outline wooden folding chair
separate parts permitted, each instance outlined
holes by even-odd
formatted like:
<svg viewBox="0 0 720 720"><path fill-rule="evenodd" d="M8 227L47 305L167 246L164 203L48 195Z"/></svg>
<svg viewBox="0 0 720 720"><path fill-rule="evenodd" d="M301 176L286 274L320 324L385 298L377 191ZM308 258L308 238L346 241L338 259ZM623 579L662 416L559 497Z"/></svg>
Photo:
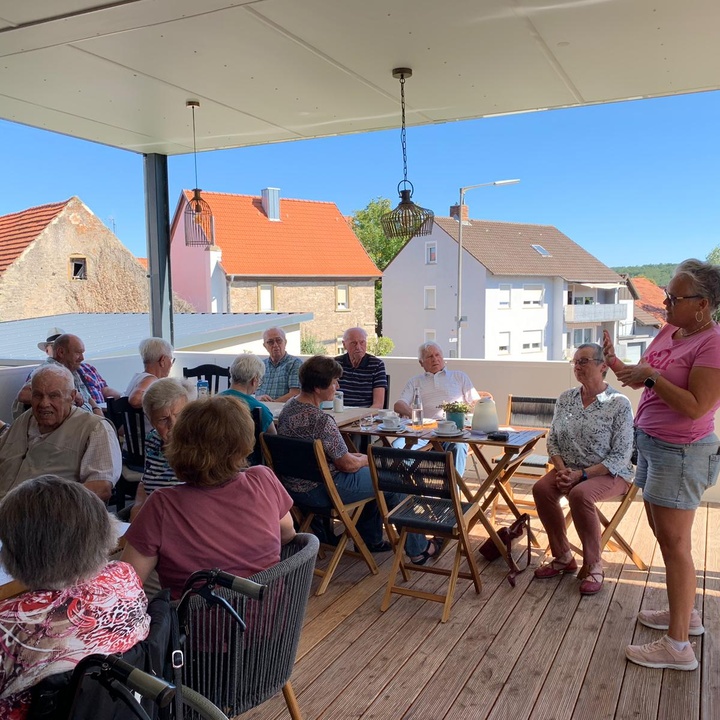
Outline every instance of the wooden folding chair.
<svg viewBox="0 0 720 720"><path fill-rule="evenodd" d="M389 538L394 547L394 559L381 607L382 612L389 607L392 593L411 596L442 603L444 607L441 620L444 624L448 620L458 577L472 580L477 594L481 591L481 582L469 540L469 531L480 518L481 511L477 503L460 501L452 452L417 451L370 445L368 452L371 472L377 500ZM452 569L440 568L434 565L416 565L404 559L407 535L411 532L434 535L456 543ZM406 582L409 578L408 570L448 576L447 590L444 595L426 592L396 584L398 570ZM407 495L401 503L389 511L384 495L385 491ZM464 556L470 572L460 572L460 565Z"/></svg>
<svg viewBox="0 0 720 720"><path fill-rule="evenodd" d="M648 567L632 547L618 531L618 527L634 500L639 490L638 486L631 484L627 492L623 495L608 499L602 502L619 502L618 507L610 519L607 518L600 508L596 506L596 511L604 530L601 536L601 552L607 548L613 551L622 550L633 562L639 569L645 571ZM572 515L569 510L564 517L567 530L572 523ZM578 553L582 552L581 548L571 544L572 549ZM551 553L549 546L545 552L546 557Z"/></svg>
<svg viewBox="0 0 720 720"><path fill-rule="evenodd" d="M340 497L329 469L321 440L301 439L264 433L260 437L265 460L283 484L286 477L298 478L311 481L324 486L328 496L328 505L319 507L294 504L295 515L301 533L308 532L312 521L315 516L339 520L344 525L344 531L335 547L327 546L334 551L326 569L315 569L315 574L323 578L315 595L321 595L325 592L344 553L363 559L372 573L377 575L378 569L376 562L356 528L356 523L368 502L374 502L375 498L371 497L352 503L344 503ZM350 539L354 542L355 552L351 552L347 546Z"/></svg>
<svg viewBox="0 0 720 720"><path fill-rule="evenodd" d="M215 395L222 389L226 389L230 387L230 367L223 367L213 364L204 364L193 368L183 368L183 378L200 378L208 381L210 395ZM225 388L220 388L220 378L226 378Z"/></svg>

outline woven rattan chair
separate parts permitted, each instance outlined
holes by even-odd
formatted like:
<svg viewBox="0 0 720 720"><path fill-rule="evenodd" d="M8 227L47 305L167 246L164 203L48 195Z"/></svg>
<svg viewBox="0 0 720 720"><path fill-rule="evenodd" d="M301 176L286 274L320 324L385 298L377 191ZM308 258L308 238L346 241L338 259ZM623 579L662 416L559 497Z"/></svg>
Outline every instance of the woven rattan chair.
<svg viewBox="0 0 720 720"><path fill-rule="evenodd" d="M224 597L243 619L247 627L243 633L235 619L221 607L208 607L203 597L195 596L190 599L186 618L187 630L183 683L212 701L231 718L263 703L282 689L291 717L295 720L303 720L290 680L312 581L314 567L319 545L317 538L310 534L298 534L293 541L283 547L281 561L276 565L250 578L266 587L262 600L254 600L234 591L219 587L214 592Z"/></svg>
<svg viewBox="0 0 720 720"><path fill-rule="evenodd" d="M386 610L389 606L392 593L402 594L442 603L444 607L441 621L446 622L449 617L454 592L458 577L472 580L478 594L481 590L481 582L469 540L469 531L479 519L481 511L477 503L460 502L452 452L413 451L389 447L371 446L368 452L377 501L385 523L387 533L394 547L395 555L381 609ZM405 537L411 532L432 535L456 542L452 569L440 568L434 565L416 565L404 560ZM409 578L408 570L449 576L446 595L430 593L395 584L398 570L406 582ZM383 492L403 493L408 497L389 512ZM464 556L470 572L460 572L460 566Z"/></svg>
<svg viewBox="0 0 720 720"><path fill-rule="evenodd" d="M183 368L183 378L200 378L208 381L210 394L213 395L221 391L230 387L230 367L223 367L213 364L205 364L192 368ZM226 378L225 387L220 388L220 378Z"/></svg>
<svg viewBox="0 0 720 720"><path fill-rule="evenodd" d="M356 523L368 502L374 502L374 497L351 503L343 503L339 495L328 466L321 440L301 439L278 435L263 433L260 438L265 459L282 483L284 477L300 478L324 485L329 499L328 505L323 507L312 507L296 504L293 510L301 532L307 532L315 516L336 519L342 523L344 530L336 546L332 547L333 553L326 569L316 569L314 573L322 578L315 595L320 595L325 592L344 553L363 559L372 573L378 574L378 566L356 528ZM348 542L352 538L356 552L349 552Z"/></svg>

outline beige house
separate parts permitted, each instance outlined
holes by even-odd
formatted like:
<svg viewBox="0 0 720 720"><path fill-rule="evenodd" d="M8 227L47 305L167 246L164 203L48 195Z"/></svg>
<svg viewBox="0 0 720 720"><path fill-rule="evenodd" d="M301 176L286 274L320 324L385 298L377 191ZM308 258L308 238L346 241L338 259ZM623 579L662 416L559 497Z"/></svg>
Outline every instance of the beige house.
<svg viewBox="0 0 720 720"><path fill-rule="evenodd" d="M371 335L374 331L374 282L381 274L334 203L279 198L279 189L267 188L258 196L202 192L213 213L215 245L206 247L186 246L183 213L191 193L187 190L181 195L171 226L171 261L173 290L201 312L224 312L313 313L313 320L303 325L303 334L312 336L334 353L345 328L363 326Z"/></svg>
<svg viewBox="0 0 720 720"><path fill-rule="evenodd" d="M78 197L66 201L32 208L0 217L0 320L5 321L55 315L71 312L147 312L149 307L148 284L146 272L136 259ZM181 309L189 309L184 301Z"/></svg>

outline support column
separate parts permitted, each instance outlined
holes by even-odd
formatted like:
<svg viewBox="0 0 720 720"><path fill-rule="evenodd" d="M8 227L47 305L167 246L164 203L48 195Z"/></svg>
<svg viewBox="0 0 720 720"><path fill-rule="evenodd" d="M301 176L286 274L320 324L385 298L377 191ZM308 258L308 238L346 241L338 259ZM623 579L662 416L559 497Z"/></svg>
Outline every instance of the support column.
<svg viewBox="0 0 720 720"><path fill-rule="evenodd" d="M144 159L144 170L146 209L148 269L150 278L150 330L152 335L164 338L174 345L174 336L170 255L170 240L167 156L158 154L145 154Z"/></svg>

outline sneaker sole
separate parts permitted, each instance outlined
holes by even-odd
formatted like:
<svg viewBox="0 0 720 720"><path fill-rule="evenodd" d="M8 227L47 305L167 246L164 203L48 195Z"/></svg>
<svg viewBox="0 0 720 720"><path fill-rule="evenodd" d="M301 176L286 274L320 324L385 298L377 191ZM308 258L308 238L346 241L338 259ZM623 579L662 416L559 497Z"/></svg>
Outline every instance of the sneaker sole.
<svg viewBox="0 0 720 720"><path fill-rule="evenodd" d="M658 624L646 621L638 617L638 621L644 626L652 629L668 631L669 627L668 625ZM699 636L704 634L705 630L704 626L700 625L701 626L691 627L688 632L689 636Z"/></svg>
<svg viewBox="0 0 720 720"><path fill-rule="evenodd" d="M626 658L635 664L645 667L655 669L671 669L683 671L692 671L696 669L699 664L696 658L693 662L690 662L681 664L679 663L655 663L638 659L631 656L631 654L626 651Z"/></svg>

